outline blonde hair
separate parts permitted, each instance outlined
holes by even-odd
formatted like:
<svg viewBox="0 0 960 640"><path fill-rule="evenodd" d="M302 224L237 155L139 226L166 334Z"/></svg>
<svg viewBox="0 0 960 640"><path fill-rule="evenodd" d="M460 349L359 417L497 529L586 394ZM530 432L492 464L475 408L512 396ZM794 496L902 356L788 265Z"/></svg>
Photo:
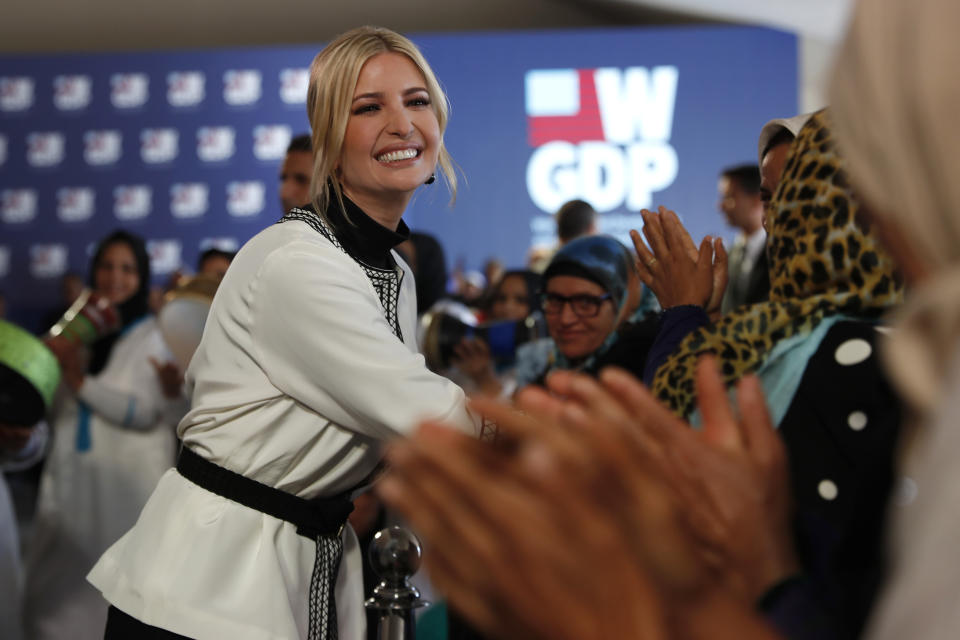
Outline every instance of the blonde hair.
<svg viewBox="0 0 960 640"><path fill-rule="evenodd" d="M325 212L331 201L331 189L338 202L343 205L342 190L336 176L336 168L339 161L357 81L363 65L374 56L388 52L399 53L408 57L423 75L432 108L439 124L440 138L438 165L452 195L451 203L455 197L457 181L452 160L443 143L443 137L448 119L449 107L447 98L425 58L413 42L396 32L381 27L363 26L344 33L331 42L316 56L311 65L307 102L307 114L311 125L314 163L310 192L312 202L317 212L326 219Z"/></svg>

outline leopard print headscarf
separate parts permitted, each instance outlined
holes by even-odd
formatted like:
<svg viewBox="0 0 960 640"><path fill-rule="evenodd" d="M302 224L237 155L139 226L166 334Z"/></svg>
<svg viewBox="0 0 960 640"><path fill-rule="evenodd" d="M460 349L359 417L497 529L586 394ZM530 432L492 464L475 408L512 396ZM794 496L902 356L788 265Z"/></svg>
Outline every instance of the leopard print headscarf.
<svg viewBox="0 0 960 640"><path fill-rule="evenodd" d="M816 113L802 129L790 149L781 181L774 195L767 248L771 290L768 302L738 307L717 321L690 334L658 369L653 382L653 393L681 417L687 417L695 407L694 367L699 356L711 352L720 358L723 377L728 387L744 375L759 368L776 344L787 337L811 332L826 316L837 314L863 318L875 318L902 301L903 284L893 262L865 221L858 219L858 205L851 192L842 158L836 152L827 110Z"/></svg>

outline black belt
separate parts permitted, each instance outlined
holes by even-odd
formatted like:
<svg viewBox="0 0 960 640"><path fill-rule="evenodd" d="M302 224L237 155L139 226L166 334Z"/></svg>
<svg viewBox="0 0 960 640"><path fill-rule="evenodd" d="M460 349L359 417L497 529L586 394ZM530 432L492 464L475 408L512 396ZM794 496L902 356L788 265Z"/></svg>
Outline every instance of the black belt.
<svg viewBox="0 0 960 640"><path fill-rule="evenodd" d="M215 464L185 446L181 448L176 468L181 475L195 484L211 492L243 505L296 525L297 533L316 541L317 550L310 588L309 625L308 639L313 640L337 640L337 628L334 586L342 553L341 532L353 505L346 493L330 498L305 499L256 481Z"/></svg>

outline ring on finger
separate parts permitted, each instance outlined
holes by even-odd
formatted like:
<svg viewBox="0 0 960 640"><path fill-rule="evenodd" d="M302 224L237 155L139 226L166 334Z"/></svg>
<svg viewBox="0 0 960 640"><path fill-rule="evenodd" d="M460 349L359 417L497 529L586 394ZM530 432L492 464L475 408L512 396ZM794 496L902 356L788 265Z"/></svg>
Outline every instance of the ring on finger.
<svg viewBox="0 0 960 640"><path fill-rule="evenodd" d="M656 257L654 257L645 263L648 268L652 268L652 266L658 261Z"/></svg>

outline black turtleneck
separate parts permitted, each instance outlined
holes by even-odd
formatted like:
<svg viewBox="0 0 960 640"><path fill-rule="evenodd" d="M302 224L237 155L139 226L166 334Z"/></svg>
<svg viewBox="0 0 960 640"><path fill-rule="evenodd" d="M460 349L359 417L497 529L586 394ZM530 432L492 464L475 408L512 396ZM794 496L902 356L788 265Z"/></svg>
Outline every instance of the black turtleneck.
<svg viewBox="0 0 960 640"><path fill-rule="evenodd" d="M358 206L344 195L343 201L347 214L340 208L335 196L331 195L331 201L326 213L338 241L351 256L369 266L380 269L393 269L395 264L389 251L397 245L409 239L410 231L406 224L401 220L396 231L388 229L370 217ZM313 211L312 204L306 210Z"/></svg>

